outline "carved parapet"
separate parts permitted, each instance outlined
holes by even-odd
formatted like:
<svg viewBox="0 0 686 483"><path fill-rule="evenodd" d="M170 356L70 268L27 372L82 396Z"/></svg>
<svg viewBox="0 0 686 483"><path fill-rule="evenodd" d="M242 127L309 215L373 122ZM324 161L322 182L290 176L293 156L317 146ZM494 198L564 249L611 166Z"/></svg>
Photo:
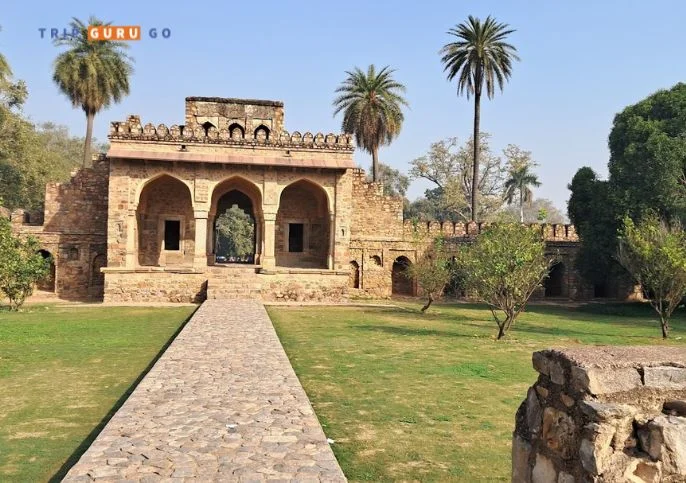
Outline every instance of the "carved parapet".
<svg viewBox="0 0 686 483"><path fill-rule="evenodd" d="M298 130L291 134L287 131L271 135L267 131L259 129L252 133L246 133L242 126L237 125L214 127L174 125L168 128L165 124L159 124L156 128L152 123L148 123L143 127L138 116L129 116L126 121L116 121L111 123L108 138L112 140L159 142L171 142L182 141L186 143L202 143L252 146L259 145L297 149L316 149L345 151L352 152L354 148L352 136L348 134L316 133L306 132L303 136Z"/></svg>
<svg viewBox="0 0 686 483"><path fill-rule="evenodd" d="M453 223L448 221L441 222L433 220L412 220L406 219L403 223L403 230L406 236L417 234L426 234L432 236L442 235L446 237L465 238L473 238L494 224L485 222L457 222ZM579 240L574 225L568 224L543 224L533 223L527 225L538 231L545 240L551 242L555 241L562 242L578 242ZM363 178L365 177L364 170L358 169L354 169L352 175ZM371 185L375 183L365 183Z"/></svg>

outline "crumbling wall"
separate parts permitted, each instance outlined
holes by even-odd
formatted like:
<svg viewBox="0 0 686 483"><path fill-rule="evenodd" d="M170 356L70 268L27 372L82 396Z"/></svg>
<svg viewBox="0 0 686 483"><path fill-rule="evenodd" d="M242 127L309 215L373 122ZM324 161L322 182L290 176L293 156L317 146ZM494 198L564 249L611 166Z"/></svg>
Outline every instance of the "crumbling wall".
<svg viewBox="0 0 686 483"><path fill-rule="evenodd" d="M532 364L539 374L538 380L528 391L527 396L517 412L512 451L512 481L541 483L608 482L686 482L686 348L668 347L588 347L535 352Z"/></svg>

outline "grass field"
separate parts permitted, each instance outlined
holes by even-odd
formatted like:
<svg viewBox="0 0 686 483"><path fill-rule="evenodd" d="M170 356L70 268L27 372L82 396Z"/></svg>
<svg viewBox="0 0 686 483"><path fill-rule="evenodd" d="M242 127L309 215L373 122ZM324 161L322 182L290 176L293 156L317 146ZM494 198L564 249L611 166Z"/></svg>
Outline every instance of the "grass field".
<svg viewBox="0 0 686 483"><path fill-rule="evenodd" d="M123 401L133 385L193 311L194 307L155 308L97 307L67 307L52 306L29 306L20 314L0 310L0 481L35 482L53 480L58 481L86 448L103 423Z"/></svg>
<svg viewBox="0 0 686 483"><path fill-rule="evenodd" d="M419 303L395 308L311 307L270 307L269 312L282 342L328 436L335 440L334 451L349 480L510 481L510 443L516 409L537 376L531 366L532 351L553 346L584 344L686 344L686 321L682 313L673 322L672 340L663 343L658 323L648 307L606 306L600 305L574 309L549 306L532 306L521 316L513 332L504 340L495 341L496 328L489 311L482 307L467 305L441 305L433 307L424 317L418 313Z"/></svg>

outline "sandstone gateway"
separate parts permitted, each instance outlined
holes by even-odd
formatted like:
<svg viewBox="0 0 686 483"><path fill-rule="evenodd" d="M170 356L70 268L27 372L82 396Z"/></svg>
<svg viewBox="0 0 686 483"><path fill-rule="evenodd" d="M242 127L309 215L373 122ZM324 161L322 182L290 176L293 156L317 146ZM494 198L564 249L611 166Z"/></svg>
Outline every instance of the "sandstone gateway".
<svg viewBox="0 0 686 483"><path fill-rule="evenodd" d="M77 171L68 183L47 185L44 213L32 216L19 210L11 214L15 231L33 234L41 241L44 255L54 260L52 276L38 288L68 299L99 299L107 302L200 301L209 298L249 297L267 300L307 300L334 301L353 295L383 297L395 294L415 295L417 286L403 276L403 269L422 255L422 245L417 243L417 231L429 237L441 234L458 243L473 237L483 228L478 224L403 221L402 200L383 195L380 184L366 182L364 171L356 168L353 160L354 142L348 134L316 134L284 131L284 104L276 101L191 97L186 98L184 125L142 124L138 115L110 125L110 151L94 160L92 167ZM572 267L578 241L573 225L541 225L550 254L559 259L539 296L575 299L624 294L626 287L585 287ZM215 219L234 204L249 215L254 224L253 254L249 264L217 264Z"/></svg>

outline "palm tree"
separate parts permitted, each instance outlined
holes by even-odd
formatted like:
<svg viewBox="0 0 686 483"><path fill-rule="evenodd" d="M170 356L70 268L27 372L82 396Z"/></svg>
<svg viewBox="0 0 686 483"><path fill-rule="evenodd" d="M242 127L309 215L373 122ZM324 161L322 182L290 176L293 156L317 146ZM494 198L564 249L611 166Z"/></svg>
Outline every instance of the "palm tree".
<svg viewBox="0 0 686 483"><path fill-rule="evenodd" d="M529 171L529 165L524 165L511 170L509 179L505 182L505 200L509 206L514 202L516 193L519 195L520 222L524 222L523 206L525 202L531 203L533 197L533 193L530 187L539 187L541 184L535 174Z"/></svg>
<svg viewBox="0 0 686 483"><path fill-rule="evenodd" d="M401 107L409 105L401 94L405 92L405 86L394 80L392 75L396 71L386 66L377 72L375 67L372 63L365 74L358 66L352 71L346 71L347 77L335 92L339 94L333 102L335 108L334 116L343 110L342 130L348 134L354 134L356 143L372 155L372 181L379 181L379 169L378 152L379 146L390 143L399 134L404 118Z"/></svg>
<svg viewBox="0 0 686 483"><path fill-rule="evenodd" d="M54 43L59 46L66 45L68 49L58 55L54 63L53 80L61 91L69 98L74 107L81 107L86 114L87 126L84 148L83 167L90 163L92 134L94 117L101 110L107 107L113 102L118 102L129 93L129 78L133 71L132 60L124 51L129 47L124 42L114 41L89 41L87 33L88 25L109 25L91 16L87 25L74 17L70 26L80 34L57 39Z"/></svg>
<svg viewBox="0 0 686 483"><path fill-rule="evenodd" d="M466 93L468 100L470 95L474 95L474 124L473 139L475 140L473 148L473 159L472 186L478 186L479 162L479 154L480 104L483 87L486 83L486 93L489 99L493 98L496 83L502 92L506 80L511 76L513 60L519 60L514 46L506 42L506 38L514 31L506 24L498 22L489 15L484 22L470 15L467 22L459 24L447 32L458 40L446 44L440 51L448 80L457 79L457 95ZM477 208L477 190L471 190L471 219L476 222Z"/></svg>

